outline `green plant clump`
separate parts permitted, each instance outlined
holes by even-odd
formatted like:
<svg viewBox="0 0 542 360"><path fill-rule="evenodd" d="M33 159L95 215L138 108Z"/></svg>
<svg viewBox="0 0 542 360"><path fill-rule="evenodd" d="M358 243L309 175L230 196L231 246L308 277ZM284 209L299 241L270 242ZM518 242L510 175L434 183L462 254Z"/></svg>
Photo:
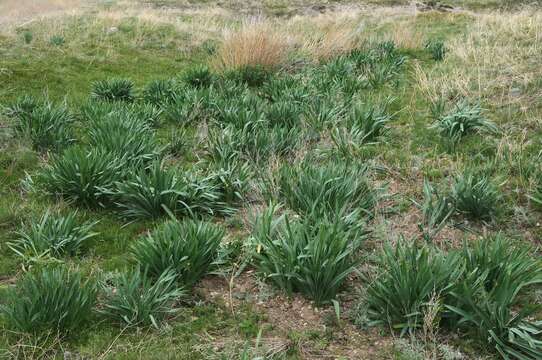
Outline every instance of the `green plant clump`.
<svg viewBox="0 0 542 360"><path fill-rule="evenodd" d="M132 247L132 252L137 263L143 268L147 269L149 275L158 278L167 270L171 269L175 272L178 282L188 289L210 270L212 264L217 258L219 246L224 235L224 231L219 227L209 223L196 220L185 220L181 222L172 221L167 222L139 241Z"/></svg>
<svg viewBox="0 0 542 360"><path fill-rule="evenodd" d="M422 327L425 315L430 309L431 301L436 302L435 306L448 296L464 270L459 256L446 256L441 253L432 251L427 247L419 247L414 243L399 243L394 250L390 246L386 246L379 258L379 272L367 290L367 296L368 312L373 324L385 324L391 329L398 330L401 334L410 333Z"/></svg>
<svg viewBox="0 0 542 360"><path fill-rule="evenodd" d="M74 255L78 252L81 246L85 244L88 240L99 234L91 230L96 223L88 223L78 224L75 213L72 213L66 216L53 216L48 210L42 217L40 221L31 223L26 230L19 231L17 240L9 244L10 248L18 255L25 259L42 258L49 256L58 257L65 254Z"/></svg>
<svg viewBox="0 0 542 360"><path fill-rule="evenodd" d="M64 267L50 269L46 268L35 272L28 273L16 283L15 287L7 292L4 305L0 308L10 328L19 331L30 333L48 332L65 334L73 330L79 330L87 321L95 304L97 291L96 286L92 279L83 280L83 276L77 272L73 272Z"/></svg>
<svg viewBox="0 0 542 360"><path fill-rule="evenodd" d="M91 97L92 99L111 102L116 101L120 101L131 102L135 99L134 90L134 85L132 81L128 79L112 78L114 79L103 80L97 81L92 84Z"/></svg>
<svg viewBox="0 0 542 360"><path fill-rule="evenodd" d="M258 271L277 286L289 294L296 292L302 293L318 305L322 305L334 300L344 283L347 276L354 271L358 262L355 255L365 237L365 233L346 230L341 222L337 221L333 223L323 221L315 225L307 222L293 222L283 215L277 219L273 217L277 208L270 206L256 221L253 234L256 250L255 255Z"/></svg>
<svg viewBox="0 0 542 360"><path fill-rule="evenodd" d="M467 170L462 174L456 177L452 190L452 195L456 209L461 213L470 218L476 220L490 220L494 217L498 210L499 202L501 196L497 186L493 184L487 176L483 174L477 173L471 170Z"/></svg>
<svg viewBox="0 0 542 360"><path fill-rule="evenodd" d="M65 150L61 155L53 157L51 164L44 169L37 177L37 185L53 195L57 195L74 204L92 208L105 206L108 202L108 194L113 188L116 182L123 178L126 170L126 161L112 154L99 149L89 149L82 147L72 147Z"/></svg>
<svg viewBox="0 0 542 360"><path fill-rule="evenodd" d="M149 278L146 273L138 269L134 271L123 273L114 277L110 285L104 285L105 298L103 307L100 311L100 313L118 323L130 326L147 326L151 325L158 329L165 317L174 314L177 310L173 305L178 299L184 295L184 291L176 286L176 275L174 271L170 270L165 271L156 279Z"/></svg>

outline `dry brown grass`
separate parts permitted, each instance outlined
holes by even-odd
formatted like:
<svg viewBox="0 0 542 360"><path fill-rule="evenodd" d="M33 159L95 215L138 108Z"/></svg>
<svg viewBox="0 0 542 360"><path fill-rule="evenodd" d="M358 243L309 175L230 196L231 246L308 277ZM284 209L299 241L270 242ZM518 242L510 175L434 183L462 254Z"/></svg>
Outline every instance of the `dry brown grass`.
<svg viewBox="0 0 542 360"><path fill-rule="evenodd" d="M491 12L476 15L475 21L468 30L466 36L457 36L447 44L449 52L445 61L433 69L429 70L417 68L416 73L419 88L430 98L434 98L441 94L446 96L455 95L483 99L494 106L520 105L525 111L540 97L542 83L537 83L542 75L542 71L539 65L542 60L542 11L534 9L524 9L523 11L512 13Z"/></svg>
<svg viewBox="0 0 542 360"><path fill-rule="evenodd" d="M223 40L213 60L214 67L219 70L223 70L239 68L245 66L261 66L267 68L275 68L284 63L291 48L291 42L290 38L286 33L278 31L273 25L268 22L255 20L246 23L238 30L225 30Z"/></svg>
<svg viewBox="0 0 542 360"><path fill-rule="evenodd" d="M4 27L20 25L25 22L27 22L39 17L55 15L64 15L64 14L76 11L82 8L85 2L81 0L0 0L0 28Z"/></svg>

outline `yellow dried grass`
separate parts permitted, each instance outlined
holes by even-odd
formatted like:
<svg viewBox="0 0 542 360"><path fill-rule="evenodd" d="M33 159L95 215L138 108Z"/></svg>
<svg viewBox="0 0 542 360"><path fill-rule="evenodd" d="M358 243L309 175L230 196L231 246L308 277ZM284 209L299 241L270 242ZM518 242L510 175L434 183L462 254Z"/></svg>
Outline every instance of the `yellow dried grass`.
<svg viewBox="0 0 542 360"><path fill-rule="evenodd" d="M217 52L212 64L216 69L221 70L233 69L248 66L259 66L267 68L274 68L279 66L284 63L291 48L289 36L283 32L277 31L270 23L264 22L247 22L237 31L225 30L223 41Z"/></svg>

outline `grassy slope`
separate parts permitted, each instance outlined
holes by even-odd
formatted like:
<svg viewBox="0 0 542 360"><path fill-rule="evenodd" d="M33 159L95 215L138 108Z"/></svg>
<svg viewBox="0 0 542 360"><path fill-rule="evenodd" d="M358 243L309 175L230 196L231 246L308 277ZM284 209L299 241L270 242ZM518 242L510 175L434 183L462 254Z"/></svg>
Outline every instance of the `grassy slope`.
<svg viewBox="0 0 542 360"><path fill-rule="evenodd" d="M66 99L74 109L86 99L91 81L112 76L129 77L140 86L151 79L173 76L190 64L205 61L203 49L186 47L187 35L167 26L152 27L145 31L141 30L142 25L130 19L119 22L117 29L108 39L98 38L104 27L83 17L69 23L64 30L66 42L61 48L50 44L47 37L38 38L27 46L20 37L0 39L0 74L3 86L0 90L0 103L5 103L26 92L39 95L45 91L53 100ZM301 333L272 332L273 324L250 305L243 305L233 315L221 301L209 301L203 296L200 303L195 302L186 307L171 325L160 332L138 333L128 331L117 338L120 330L105 324L98 324L65 345L68 349L96 358L101 355L113 358L163 358L167 356L186 359L202 359L217 355L211 344L234 339L239 340L237 346L242 347L245 339L255 339L261 327L294 343L317 348L330 343L337 347L346 330L334 328ZM454 158L432 150L439 145L436 136L427 130L428 114L428 102L420 93L413 92L415 79L411 67L398 90L393 90L392 95L398 98L397 110L401 109L388 142L380 145L375 152L386 166L398 174L393 176L395 180L403 180L398 190L400 195L397 218L409 214L409 197L419 194L418 182L420 177L411 178L412 168L422 163L421 173L435 180L446 177L447 163L458 167L468 158L480 152L495 153L497 144L491 139L469 141ZM11 238L21 221L36 217L48 206L57 206L69 211L64 204L56 204L46 199L20 196L19 185L25 174L39 167L43 160L23 144L11 142L0 156L0 278L10 279L17 275L20 268L4 243ZM101 220L98 230L103 234L90 247L89 255L75 262L89 271L111 271L126 266L126 249L139 233L153 225L141 223L124 226L115 216L108 213L79 212L81 217ZM466 15L428 14L415 19L414 26L430 37L450 38L464 34L474 19ZM516 223L510 210L500 215L496 229L503 229L515 236L539 231L534 225L536 218L527 217L517 228L508 226ZM508 112L490 106L488 116L503 126L510 117ZM523 181L520 176L511 176L505 209L513 209L516 200L512 184ZM408 54L429 68L458 65L453 63L442 65L434 63L421 53L413 51ZM384 345L376 351L383 358L389 357L389 346ZM292 358L300 357L302 346L292 346ZM409 139L409 152L402 151L406 132ZM28 29L38 35L41 28L30 25ZM520 114L513 122L520 123L525 114ZM469 6L484 4L480 1L474 1Z"/></svg>

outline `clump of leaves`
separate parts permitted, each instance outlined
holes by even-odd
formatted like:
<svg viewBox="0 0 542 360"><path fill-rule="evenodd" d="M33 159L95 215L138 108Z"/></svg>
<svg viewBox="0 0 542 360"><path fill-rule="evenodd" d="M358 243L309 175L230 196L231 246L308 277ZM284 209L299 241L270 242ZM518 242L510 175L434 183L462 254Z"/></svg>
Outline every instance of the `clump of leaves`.
<svg viewBox="0 0 542 360"><path fill-rule="evenodd" d="M423 194L424 196L423 203L416 205L421 209L423 217L423 222L419 224L419 228L423 235L423 238L428 242L432 240L445 225L447 221L455 211L453 200L448 196L441 193L434 189L428 181L424 179Z"/></svg>
<svg viewBox="0 0 542 360"><path fill-rule="evenodd" d="M530 249L527 247L512 245L510 240L499 234L476 241L472 246L465 245L462 254L465 260L466 274L453 291L453 301L449 301L447 307L455 316L453 325L474 332L485 343L506 359L534 360L542 357L542 322L530 320L533 314L541 309L536 305L523 305L521 309L517 310L519 296L529 287L542 282L542 269L540 261L530 255Z"/></svg>
<svg viewBox="0 0 542 360"><path fill-rule="evenodd" d="M256 249L254 254L258 271L270 281L289 294L296 292L300 292L319 305L325 304L333 300L341 288L347 276L354 271L358 261L355 255L365 237L363 233L352 233L344 228L343 224L339 221L331 222L323 221L316 224L300 221L290 221L287 216L283 215L277 219L274 215L276 211L275 207L271 206L256 220L253 232L253 238Z"/></svg>
<svg viewBox="0 0 542 360"><path fill-rule="evenodd" d="M216 81L216 77L208 66L204 65L196 65L198 66L191 67L181 74L180 79L185 83L191 86L200 88L209 87Z"/></svg>
<svg viewBox="0 0 542 360"><path fill-rule="evenodd" d="M467 276L456 288L452 293L457 304L447 306L447 308L459 317L457 326L470 330L497 353L505 359L533 360L542 358L542 321L533 321L532 317L540 310L540 306L532 305L523 306L518 312L514 308L518 295L525 287L534 283L529 274L525 273L519 278L514 278L514 274L507 271L498 274L494 287L489 290L486 287L490 275L487 270L480 275L476 270ZM539 277L535 283L540 283Z"/></svg>
<svg viewBox="0 0 542 360"><path fill-rule="evenodd" d="M30 44L32 42L33 38L33 33L31 31L27 30L23 32L23 39L25 43L26 44Z"/></svg>
<svg viewBox="0 0 542 360"><path fill-rule="evenodd" d="M164 112L166 120L173 123L182 125L208 118L212 108L214 107L211 96L214 92L211 91L212 88L189 88L178 91L172 99L171 103L164 107Z"/></svg>
<svg viewBox="0 0 542 360"><path fill-rule="evenodd" d="M194 143L194 134L186 127L180 127L176 128L168 134L167 142L167 150L171 155L179 157L185 155L190 155L186 153L193 147Z"/></svg>
<svg viewBox="0 0 542 360"><path fill-rule="evenodd" d="M422 247L402 241L393 248L387 244L379 257L379 269L377 274L367 290L367 297L368 315L372 319L371 324L384 324L401 332L401 335L422 328L429 301L435 297L441 300L448 296L458 278L462 275L463 269L459 256L445 255L439 252L432 251L427 247Z"/></svg>
<svg viewBox="0 0 542 360"><path fill-rule="evenodd" d="M147 84L142 93L142 97L144 101L149 103L155 106L161 106L172 103L175 98L178 89L178 85L172 80L167 79L165 80L154 80Z"/></svg>
<svg viewBox="0 0 542 360"><path fill-rule="evenodd" d="M387 110L393 99L389 99L377 106L375 106L368 104L359 103L353 106L349 119L349 126L352 132L356 134L356 139L363 144L376 142L385 132L387 123L391 120L391 116L387 114Z"/></svg>
<svg viewBox="0 0 542 360"><path fill-rule="evenodd" d="M111 102L116 101L120 101L131 102L135 99L134 90L134 85L132 81L128 79L114 78L113 79L103 80L97 81L92 84L91 97L96 100L107 101Z"/></svg>
<svg viewBox="0 0 542 360"><path fill-rule="evenodd" d="M437 40L430 40L432 41L428 41L425 45L425 48L429 51L433 59L437 61L441 61L444 60L447 50L443 41Z"/></svg>
<svg viewBox="0 0 542 360"><path fill-rule="evenodd" d="M280 171L280 192L288 206L300 215L313 217L317 219L330 218L341 216L347 223L352 223L364 216L371 217L377 200L376 190L372 188L367 179L366 167L352 164L347 165L332 163L321 165L304 162L297 166L285 166Z"/></svg>
<svg viewBox="0 0 542 360"><path fill-rule="evenodd" d="M92 279L83 280L83 276L77 272L73 272L64 267L45 268L36 272L27 273L24 277L17 282L14 288L7 291L4 304L0 308L9 326L14 330L31 333L50 332L65 334L71 331L80 329L86 322L90 315L96 299L96 286Z"/></svg>
<svg viewBox="0 0 542 360"><path fill-rule="evenodd" d="M456 177L452 190L452 195L456 209L461 213L474 220L489 220L493 218L497 211L499 202L501 195L496 185L484 174L467 169L464 173Z"/></svg>
<svg viewBox="0 0 542 360"><path fill-rule="evenodd" d="M258 87L263 85L267 81L271 78L272 74L269 68L263 66L255 65L245 65L229 71L224 74L225 78L234 82L242 84L246 84L251 87Z"/></svg>
<svg viewBox="0 0 542 360"><path fill-rule="evenodd" d="M100 309L100 313L118 323L130 326L147 326L151 325L158 329L163 320L169 315L173 314L178 311L173 306L175 302L185 294L183 290L176 285L176 273L172 270L166 270L155 279L148 277L146 272L138 268L132 271L125 272L116 276L112 279L111 284L104 284L103 288L105 293L103 308Z"/></svg>
<svg viewBox="0 0 542 360"><path fill-rule="evenodd" d="M480 276L484 275L484 286L486 290L490 291L498 284L498 280L506 273L510 274L509 280L519 285L523 283L525 286L542 281L542 263L530 255L533 250L526 246L514 245L510 239L508 239L501 234L493 235L477 241L473 244L465 245L463 249L463 256L466 262L466 269L468 273L475 273Z"/></svg>
<svg viewBox="0 0 542 360"><path fill-rule="evenodd" d="M112 195L123 216L129 219L155 219L167 215L168 212L179 215L191 215L199 213L213 213L214 209L219 206L220 194L210 178L198 179L179 176L174 169L164 169L159 162L155 162L149 169L142 169L125 181L117 183Z"/></svg>
<svg viewBox="0 0 542 360"><path fill-rule="evenodd" d="M364 145L373 144L377 143L387 130L386 126L392 118L387 112L387 108L391 103L393 99L389 99L377 106L367 103L358 103L353 105L350 115L346 118L346 128L335 128L332 133L332 139L339 150L344 153L349 154L359 151L360 147Z"/></svg>
<svg viewBox="0 0 542 360"><path fill-rule="evenodd" d="M53 216L48 210L42 217L39 222L34 222L18 233L18 239L8 245L16 254L27 260L38 259L49 256L58 257L66 254L71 255L75 255L83 244L99 234L91 230L96 223L88 223L78 224L75 213L72 213L66 216Z"/></svg>
<svg viewBox="0 0 542 360"><path fill-rule="evenodd" d="M87 207L94 207L105 206L107 199L107 192L112 190L116 182L124 178L126 167L126 161L100 149L89 149L82 147L72 147L65 150L61 155L53 157L51 163L37 176L37 181L47 192L61 197L70 202Z"/></svg>
<svg viewBox="0 0 542 360"><path fill-rule="evenodd" d="M230 160L230 161L222 163L221 166L213 170L210 177L212 182L216 184L217 191L221 194L221 199L224 203L233 204L243 200L248 192L249 186L249 181L251 174L250 168L247 164L235 159Z"/></svg>
<svg viewBox="0 0 542 360"><path fill-rule="evenodd" d="M103 120L94 122L90 127L88 134L89 143L94 147L124 158L134 164L143 164L157 158L161 151L151 128L146 122L139 119L130 111L126 109L124 110L117 110L111 113Z"/></svg>
<svg viewBox="0 0 542 360"><path fill-rule="evenodd" d="M265 108L265 119L270 126L274 126L291 129L292 128L300 125L301 119L300 113L301 115L302 110L298 104L292 101L280 101L272 104Z"/></svg>
<svg viewBox="0 0 542 360"><path fill-rule="evenodd" d="M449 111L438 117L436 121L431 127L437 129L442 137L448 139L455 145L465 136L477 132L484 132L482 131L493 133L497 131L497 128L494 123L486 119L482 114L482 109L479 104L475 105L470 104L466 101L460 101Z"/></svg>
<svg viewBox="0 0 542 360"><path fill-rule="evenodd" d="M189 288L209 271L218 254L218 248L224 235L223 229L210 223L191 219L180 222L173 220L167 222L139 241L132 247L132 252L137 263L148 270L148 274L156 278L160 277L167 270L173 270L179 283Z"/></svg>
<svg viewBox="0 0 542 360"><path fill-rule="evenodd" d="M142 169L126 181L119 182L114 193L114 198L124 217L132 219L143 219L147 218L152 219L166 215L168 211L173 213L177 213L182 210L190 211L190 207L182 201L183 197L183 184L177 174L172 170L166 170L161 167L160 163L154 163L149 170Z"/></svg>
<svg viewBox="0 0 542 360"><path fill-rule="evenodd" d="M20 136L30 140L34 149L40 151L49 149L56 150L61 149L74 142L74 136L72 126L74 119L65 105L61 106L56 106L47 101L43 102L39 102L29 96L21 99L10 107L7 112L15 118L15 130Z"/></svg>
<svg viewBox="0 0 542 360"><path fill-rule="evenodd" d="M305 109L303 116L305 120L314 131L318 132L335 124L341 119L343 118L345 109L344 106L337 105L337 103L327 98L315 97Z"/></svg>
<svg viewBox="0 0 542 360"><path fill-rule="evenodd" d="M3 112L7 117L15 119L19 119L24 116L28 116L37 108L43 105L43 101L41 101L30 95L24 95L19 97L12 103L4 107Z"/></svg>
<svg viewBox="0 0 542 360"><path fill-rule="evenodd" d="M50 39L49 41L51 45L57 46L61 46L64 45L65 41L65 39L63 36L59 35L53 35Z"/></svg>

